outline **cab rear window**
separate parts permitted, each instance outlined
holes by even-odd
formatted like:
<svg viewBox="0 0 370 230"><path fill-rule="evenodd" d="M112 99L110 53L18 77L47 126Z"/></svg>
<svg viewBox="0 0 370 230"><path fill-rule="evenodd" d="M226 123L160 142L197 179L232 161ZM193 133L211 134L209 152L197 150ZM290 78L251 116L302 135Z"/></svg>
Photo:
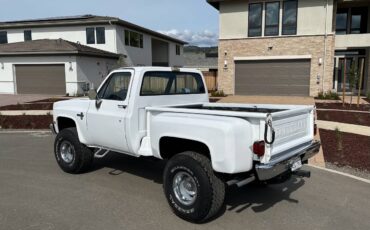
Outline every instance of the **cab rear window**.
<svg viewBox="0 0 370 230"><path fill-rule="evenodd" d="M205 94L205 89L203 81L201 75L196 73L182 72L176 72L154 71L150 71L145 73L143 79L140 94L142 96L147 96L170 95L193 94Z"/></svg>

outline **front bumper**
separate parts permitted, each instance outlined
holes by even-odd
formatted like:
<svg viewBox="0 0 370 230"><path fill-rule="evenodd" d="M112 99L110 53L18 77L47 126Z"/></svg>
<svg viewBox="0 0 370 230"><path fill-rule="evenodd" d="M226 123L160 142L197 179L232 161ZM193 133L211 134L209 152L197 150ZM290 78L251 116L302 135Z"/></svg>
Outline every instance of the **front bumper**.
<svg viewBox="0 0 370 230"><path fill-rule="evenodd" d="M288 159L276 163L268 164L259 164L255 165L255 168L257 176L260 181L263 181L271 179L291 170L293 163L297 161L297 159L301 158L301 161L304 162L318 153L321 145L322 144L318 141L313 141L309 146Z"/></svg>

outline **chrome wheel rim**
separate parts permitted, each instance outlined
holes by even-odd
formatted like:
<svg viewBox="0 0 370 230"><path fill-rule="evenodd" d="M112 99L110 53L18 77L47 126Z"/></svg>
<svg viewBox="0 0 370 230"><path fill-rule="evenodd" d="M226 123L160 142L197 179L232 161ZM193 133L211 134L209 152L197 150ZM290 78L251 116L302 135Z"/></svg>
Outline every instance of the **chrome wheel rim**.
<svg viewBox="0 0 370 230"><path fill-rule="evenodd" d="M62 160L67 163L71 163L73 161L74 157L74 149L71 143L67 141L63 141L60 146L60 152Z"/></svg>
<svg viewBox="0 0 370 230"><path fill-rule="evenodd" d="M179 172L174 176L173 181L173 191L178 201L182 204L187 206L192 205L195 201L197 197L197 188L196 183L194 179L189 173L185 172Z"/></svg>

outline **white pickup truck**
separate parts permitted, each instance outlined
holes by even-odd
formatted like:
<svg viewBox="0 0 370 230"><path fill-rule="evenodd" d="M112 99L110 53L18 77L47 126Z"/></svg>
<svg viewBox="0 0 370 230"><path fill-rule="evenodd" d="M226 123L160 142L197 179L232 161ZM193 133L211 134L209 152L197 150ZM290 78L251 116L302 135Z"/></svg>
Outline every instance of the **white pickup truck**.
<svg viewBox="0 0 370 230"><path fill-rule="evenodd" d="M100 158L112 151L137 157L152 157L167 161L163 176L164 193L174 213L184 219L194 222L203 222L215 215L223 205L226 186L236 185L240 187L253 181L264 182L296 173L307 177L310 172L299 169L311 157L319 151L320 143L314 140L314 106L306 106L251 104L232 104L210 103L203 76L198 70L183 68L154 67L119 68L108 75L97 91L89 91L89 98L82 98L54 103L52 131L56 134L54 147L56 159L61 169L68 173L80 173L89 168L95 158Z"/></svg>

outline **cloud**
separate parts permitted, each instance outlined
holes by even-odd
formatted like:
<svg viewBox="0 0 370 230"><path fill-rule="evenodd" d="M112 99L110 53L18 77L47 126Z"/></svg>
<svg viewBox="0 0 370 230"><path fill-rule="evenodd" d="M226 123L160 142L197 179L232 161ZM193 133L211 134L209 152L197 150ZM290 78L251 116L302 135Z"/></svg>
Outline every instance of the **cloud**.
<svg viewBox="0 0 370 230"><path fill-rule="evenodd" d="M181 31L174 29L166 31L157 31L159 32L169 36L177 38L181 40L183 40L189 43L189 45L204 46L217 46L218 44L218 34L208 30L206 30L199 32L194 32L189 30L185 30Z"/></svg>

